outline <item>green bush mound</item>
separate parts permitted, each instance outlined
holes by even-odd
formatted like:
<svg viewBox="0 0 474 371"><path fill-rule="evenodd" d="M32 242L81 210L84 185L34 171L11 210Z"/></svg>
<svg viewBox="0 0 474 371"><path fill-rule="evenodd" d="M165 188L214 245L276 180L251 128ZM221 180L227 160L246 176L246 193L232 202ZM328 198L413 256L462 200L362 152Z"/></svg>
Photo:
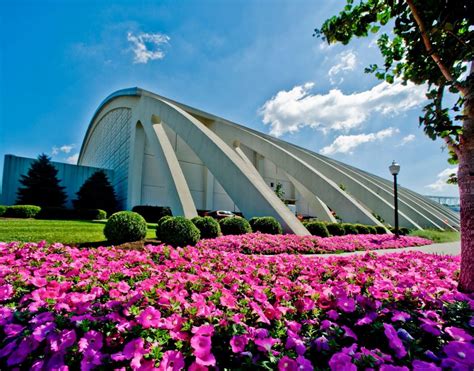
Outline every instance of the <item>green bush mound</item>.
<svg viewBox="0 0 474 371"><path fill-rule="evenodd" d="M41 210L41 207L33 205L13 205L15 206L11 206L7 207L7 209L5 213L5 217L16 218L32 218L36 217Z"/></svg>
<svg viewBox="0 0 474 371"><path fill-rule="evenodd" d="M345 235L345 231L343 226L341 224L337 223L327 223L326 226L330 235L335 236L340 236Z"/></svg>
<svg viewBox="0 0 474 371"><path fill-rule="evenodd" d="M228 218L221 219L219 223L221 228L222 234L225 235L239 235L253 232L249 223L246 219L239 217L226 217Z"/></svg>
<svg viewBox="0 0 474 371"><path fill-rule="evenodd" d="M370 230L369 229L366 225L360 224L354 224L354 226L359 234L370 234Z"/></svg>
<svg viewBox="0 0 474 371"><path fill-rule="evenodd" d="M141 215L148 223L155 223L165 216L172 216L171 208L167 207L160 206L140 205L132 207L132 211L137 213Z"/></svg>
<svg viewBox="0 0 474 371"><path fill-rule="evenodd" d="M182 217L169 217L161 218L157 226L156 234L160 241L171 246L175 247L179 246L183 247L189 245L194 245L200 240L200 230L194 225L192 221Z"/></svg>
<svg viewBox="0 0 474 371"><path fill-rule="evenodd" d="M410 230L408 228L404 227L400 227L399 230L399 235L408 235L410 234ZM393 233L395 233L395 229L394 227L390 227L389 230Z"/></svg>
<svg viewBox="0 0 474 371"><path fill-rule="evenodd" d="M280 223L273 217L267 216L269 217L255 217L250 219L249 221L252 231L257 232L257 231L263 233L276 235L278 234L282 234L283 231Z"/></svg>
<svg viewBox="0 0 474 371"><path fill-rule="evenodd" d="M195 226L199 229L201 238L215 238L219 236L221 232L220 226L218 222L214 218L207 216L202 217L198 216L191 220Z"/></svg>
<svg viewBox="0 0 474 371"><path fill-rule="evenodd" d="M357 229L354 224L347 223L343 223L342 225L345 231L345 233L346 235L351 234L357 234L359 233Z"/></svg>
<svg viewBox="0 0 474 371"><path fill-rule="evenodd" d="M139 241L145 238L147 230L147 224L144 218L137 213L130 211L122 211L113 214L108 220L104 228L103 233L108 241L117 244L128 242Z"/></svg>
<svg viewBox="0 0 474 371"><path fill-rule="evenodd" d="M328 229L324 223L322 222L311 222L306 225L307 230L313 235L321 237L329 237L329 233Z"/></svg>
<svg viewBox="0 0 474 371"><path fill-rule="evenodd" d="M368 229L370 234L378 234L377 232L377 228L376 230L375 226L370 225L366 225L366 226Z"/></svg>
<svg viewBox="0 0 474 371"><path fill-rule="evenodd" d="M382 226L376 225L378 226L374 226L375 230L376 230L376 234L385 234L387 233L386 229Z"/></svg>
<svg viewBox="0 0 474 371"><path fill-rule="evenodd" d="M5 214L7 210L7 206L0 205L0 217L3 217Z"/></svg>

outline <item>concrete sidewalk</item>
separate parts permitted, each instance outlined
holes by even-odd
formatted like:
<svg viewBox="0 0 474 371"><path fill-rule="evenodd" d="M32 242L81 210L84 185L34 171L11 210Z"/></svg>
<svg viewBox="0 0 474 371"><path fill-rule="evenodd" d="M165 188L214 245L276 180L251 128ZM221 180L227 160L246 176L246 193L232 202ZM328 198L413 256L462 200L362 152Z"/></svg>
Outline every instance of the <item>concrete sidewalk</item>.
<svg viewBox="0 0 474 371"><path fill-rule="evenodd" d="M376 250L369 250L371 252L375 252L379 254L398 253L410 251L419 251L427 253L446 255L460 255L461 249L460 241L453 242L428 245L394 249ZM307 255L305 256L321 257L338 256L342 256L363 255L369 251L358 251L354 252L335 254L321 254Z"/></svg>

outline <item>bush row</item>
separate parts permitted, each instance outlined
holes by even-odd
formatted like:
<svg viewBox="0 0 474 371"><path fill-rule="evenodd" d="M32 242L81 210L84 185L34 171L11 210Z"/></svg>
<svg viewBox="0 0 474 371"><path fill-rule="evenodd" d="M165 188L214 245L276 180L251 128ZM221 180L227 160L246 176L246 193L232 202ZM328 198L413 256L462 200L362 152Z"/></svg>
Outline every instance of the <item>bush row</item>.
<svg viewBox="0 0 474 371"><path fill-rule="evenodd" d="M373 226L360 224L340 223L331 223L316 221L311 221L309 222L302 222L305 226L312 235L323 237L335 236L339 236L353 234L383 234L387 233L386 229L381 226Z"/></svg>
<svg viewBox="0 0 474 371"><path fill-rule="evenodd" d="M98 209L70 209L59 207L41 207L34 205L15 205L13 206L0 206L0 216L14 218L25 218L48 219L76 219L87 220L106 219L108 214L104 210Z"/></svg>
<svg viewBox="0 0 474 371"><path fill-rule="evenodd" d="M162 217L167 216L172 216L172 213L170 207L157 206L143 205L137 205L132 208L132 211L137 213L141 215L148 223L157 223Z"/></svg>

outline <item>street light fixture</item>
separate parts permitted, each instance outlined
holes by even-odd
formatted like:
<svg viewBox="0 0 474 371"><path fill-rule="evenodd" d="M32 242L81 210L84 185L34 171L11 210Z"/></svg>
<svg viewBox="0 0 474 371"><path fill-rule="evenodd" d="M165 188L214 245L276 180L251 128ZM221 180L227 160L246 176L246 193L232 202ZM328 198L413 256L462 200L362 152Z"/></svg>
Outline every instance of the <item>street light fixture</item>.
<svg viewBox="0 0 474 371"><path fill-rule="evenodd" d="M394 179L394 212L395 230L395 234L398 239L399 236L399 230L398 209L398 202L397 181L397 176L400 170L400 165L394 160L390 166L389 167L390 173L393 175Z"/></svg>

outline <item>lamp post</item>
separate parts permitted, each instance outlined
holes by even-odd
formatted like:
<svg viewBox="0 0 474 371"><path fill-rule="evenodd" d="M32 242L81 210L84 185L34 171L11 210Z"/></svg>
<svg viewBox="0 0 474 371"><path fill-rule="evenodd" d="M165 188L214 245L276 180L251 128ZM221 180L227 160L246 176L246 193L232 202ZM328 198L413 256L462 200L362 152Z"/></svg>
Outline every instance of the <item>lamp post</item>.
<svg viewBox="0 0 474 371"><path fill-rule="evenodd" d="M395 230L395 234L398 239L399 236L399 231L398 210L398 202L397 181L397 176L400 170L400 165L394 160L390 166L389 167L390 173L393 175L394 179L394 214Z"/></svg>

